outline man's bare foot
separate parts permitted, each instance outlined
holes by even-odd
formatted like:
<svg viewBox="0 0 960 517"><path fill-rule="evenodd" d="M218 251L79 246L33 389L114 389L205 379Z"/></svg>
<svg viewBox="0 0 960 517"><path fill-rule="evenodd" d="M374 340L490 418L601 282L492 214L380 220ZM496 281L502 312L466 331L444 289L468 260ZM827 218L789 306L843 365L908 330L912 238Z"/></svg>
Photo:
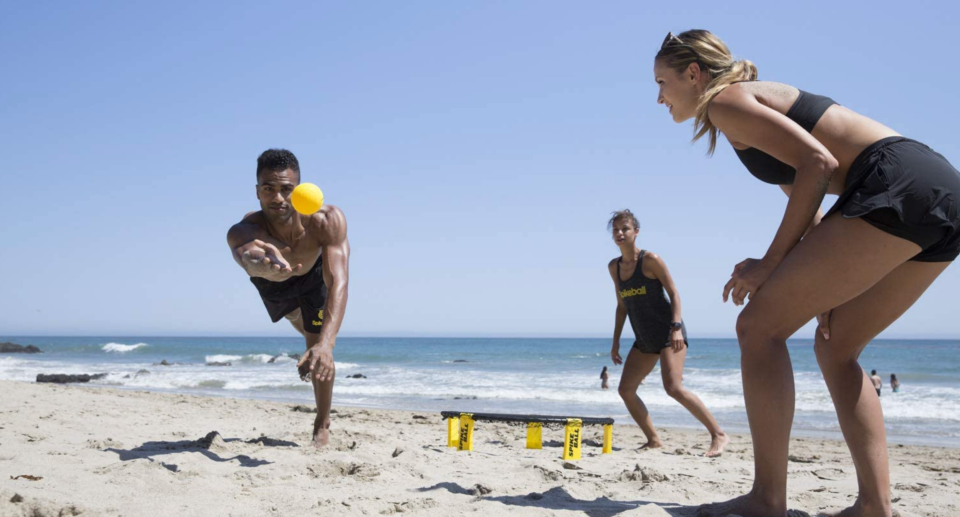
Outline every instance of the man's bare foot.
<svg viewBox="0 0 960 517"><path fill-rule="evenodd" d="M729 442L729 437L725 433L721 434L712 436L710 448L705 455L707 457L716 457L721 456Z"/></svg>
<svg viewBox="0 0 960 517"><path fill-rule="evenodd" d="M663 448L663 443L658 439L653 440L649 440L647 443L640 447L640 450L653 449Z"/></svg>
<svg viewBox="0 0 960 517"><path fill-rule="evenodd" d="M330 422L329 420L323 421L319 414L315 419L313 431L313 443L316 448L321 448L325 446L329 443L329 430Z"/></svg>
<svg viewBox="0 0 960 517"><path fill-rule="evenodd" d="M873 510L864 508L859 499L852 506L838 512L832 513L823 512L818 516L825 517L867 517L874 516L899 517L899 513L891 510L885 513L882 509Z"/></svg>
<svg viewBox="0 0 960 517"><path fill-rule="evenodd" d="M723 502L704 505L700 506L697 511L697 517L722 517L730 515L734 515L742 517L769 517L788 516L785 505L779 507L762 502L751 493Z"/></svg>

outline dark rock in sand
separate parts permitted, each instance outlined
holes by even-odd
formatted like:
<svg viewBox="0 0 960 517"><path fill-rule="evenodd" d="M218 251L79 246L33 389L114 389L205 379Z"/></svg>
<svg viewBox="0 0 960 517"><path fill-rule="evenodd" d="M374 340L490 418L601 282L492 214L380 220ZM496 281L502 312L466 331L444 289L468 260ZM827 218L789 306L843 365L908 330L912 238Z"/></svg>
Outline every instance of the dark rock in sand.
<svg viewBox="0 0 960 517"><path fill-rule="evenodd" d="M316 413L317 409L316 408L312 408L304 405L297 405L293 407L292 406L291 411L297 412L310 413Z"/></svg>
<svg viewBox="0 0 960 517"><path fill-rule="evenodd" d="M101 374L95 374L91 375L87 374L81 374L77 375L71 374L38 374L36 380L39 383L56 383L60 384L71 383L85 383L105 377L105 373Z"/></svg>
<svg viewBox="0 0 960 517"><path fill-rule="evenodd" d="M208 362L207 364L206 362L206 366L232 366L232 362Z"/></svg>
<svg viewBox="0 0 960 517"><path fill-rule="evenodd" d="M43 353L40 349L33 345L29 345L25 346L20 345L9 342L0 343L0 353Z"/></svg>
<svg viewBox="0 0 960 517"><path fill-rule="evenodd" d="M19 494L15 493L13 497L10 500L11 503L19 503L23 501L23 497Z"/></svg>
<svg viewBox="0 0 960 517"><path fill-rule="evenodd" d="M364 375L359 373L357 374L347 376L347 378L358 379L364 379L368 378Z"/></svg>
<svg viewBox="0 0 960 517"><path fill-rule="evenodd" d="M210 431L206 436L195 441L194 443L197 447L208 450L215 445L223 445L223 441L222 437L219 432L215 431Z"/></svg>
<svg viewBox="0 0 960 517"><path fill-rule="evenodd" d="M472 488L467 491L472 495L477 496L488 495L493 491L492 488L482 484L475 484Z"/></svg>

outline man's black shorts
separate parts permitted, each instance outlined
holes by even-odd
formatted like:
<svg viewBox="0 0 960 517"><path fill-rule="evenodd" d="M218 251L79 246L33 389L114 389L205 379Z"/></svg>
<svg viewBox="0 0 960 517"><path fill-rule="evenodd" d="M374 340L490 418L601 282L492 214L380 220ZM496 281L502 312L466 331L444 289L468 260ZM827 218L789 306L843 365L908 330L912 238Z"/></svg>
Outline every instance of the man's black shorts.
<svg viewBox="0 0 960 517"><path fill-rule="evenodd" d="M322 274L322 254L311 269L303 275L290 278L282 282L273 282L262 278L250 277L251 281L258 290L271 319L275 323L289 314L299 308L301 312L304 331L315 334L320 332L323 322L323 310L327 293Z"/></svg>

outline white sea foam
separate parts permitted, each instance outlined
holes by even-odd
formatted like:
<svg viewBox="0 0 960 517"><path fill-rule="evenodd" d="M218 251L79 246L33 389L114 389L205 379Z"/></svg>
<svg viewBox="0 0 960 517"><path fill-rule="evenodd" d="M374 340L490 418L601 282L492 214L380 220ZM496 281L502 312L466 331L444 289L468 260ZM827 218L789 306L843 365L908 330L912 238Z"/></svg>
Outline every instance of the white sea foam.
<svg viewBox="0 0 960 517"><path fill-rule="evenodd" d="M100 349L106 352L125 353L135 350L139 348L149 346L145 343L140 343L129 345L118 343L108 343Z"/></svg>
<svg viewBox="0 0 960 517"><path fill-rule="evenodd" d="M339 379L334 390L336 396L359 400L452 400L456 397L486 401L490 404L534 406L562 412L564 407L589 407L600 413L611 413L622 410L622 402L616 390L599 390L599 380L591 376L541 372L534 376L524 373L496 371L451 371L379 366L364 366L366 379ZM112 372L103 382L141 388L226 390L231 392L254 391L309 391L310 385L299 379L289 363L277 368L264 368L263 358L267 354L253 354L245 356L217 355L206 356L208 362L234 362L234 368L216 369L197 364L158 369L149 365L125 365L126 372ZM960 422L960 389L912 385L910 391L896 394L885 392L881 399L887 421L935 420L945 422ZM738 371L699 370L685 379L685 385L699 396L710 409L716 411L741 411L745 409ZM834 420L832 402L818 373L797 371L797 411L823 420L828 428ZM88 373L110 371L111 365L83 365L35 361L0 357L0 379L33 380L37 372ZM681 406L665 392L660 374L654 371L637 392L647 406L656 411L683 411ZM337 362L338 370L361 368L361 364ZM142 366L149 369L149 374L135 375ZM615 375L610 382L615 386L618 380Z"/></svg>
<svg viewBox="0 0 960 517"><path fill-rule="evenodd" d="M211 363L216 362L221 363L239 361L243 359L243 356L237 355L209 355L205 356L205 363Z"/></svg>
<svg viewBox="0 0 960 517"><path fill-rule="evenodd" d="M451 365L452 357L432 356L419 364L405 357L396 362L386 362L378 354L350 356L351 349L340 354L358 362L336 362L339 378L334 389L335 398L340 404L417 409L457 409L499 412L530 412L613 416L620 421L630 421L616 389L622 369L610 368L612 390L600 390L599 369L589 364L592 351L576 351L540 364L513 364L471 359L470 363ZM66 362L49 353L41 357L0 357L0 379L34 382L37 373L110 373L106 378L92 382L133 388L228 394L232 396L304 400L311 399L311 385L298 379L293 359L268 347L254 348L274 353L245 353L250 348L227 348L244 352L193 356L182 353L166 355L162 343L157 342L135 354L126 353L149 345L113 343L97 347L111 355L91 354L91 362ZM960 387L938 374L923 378L917 373L912 384L908 376L902 392L893 394L885 387L881 401L890 435L950 437L960 444ZM733 427L746 424L741 373L733 361L722 363L726 368L698 368L705 360L687 365L683 381L721 421ZM797 429L838 431L834 407L820 372L801 370L795 372ZM656 367L637 391L658 422L664 425L697 425L696 420L663 390L662 372ZM231 362L231 368L207 368L207 362ZM153 366L163 357L176 365L168 367ZM350 380L346 375L360 371L367 378Z"/></svg>

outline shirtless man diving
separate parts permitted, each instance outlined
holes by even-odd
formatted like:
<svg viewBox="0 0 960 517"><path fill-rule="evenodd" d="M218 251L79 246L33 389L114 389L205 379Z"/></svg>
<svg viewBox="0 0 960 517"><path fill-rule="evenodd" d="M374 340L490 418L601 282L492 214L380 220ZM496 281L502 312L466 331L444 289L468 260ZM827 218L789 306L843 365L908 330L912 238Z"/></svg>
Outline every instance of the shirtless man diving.
<svg viewBox="0 0 960 517"><path fill-rule="evenodd" d="M301 215L293 209L289 198L292 191L300 182L300 168L296 157L289 150L269 149L261 154L257 161L257 180L256 191L261 210L249 213L228 231L227 240L235 260L247 273L260 294L273 323L285 317L306 340L306 351L297 365L301 378L312 382L318 411L313 430L313 443L319 448L329 442L330 412L335 373L333 350L347 303L349 248L345 215L337 207L325 204L317 213L309 216Z"/></svg>

